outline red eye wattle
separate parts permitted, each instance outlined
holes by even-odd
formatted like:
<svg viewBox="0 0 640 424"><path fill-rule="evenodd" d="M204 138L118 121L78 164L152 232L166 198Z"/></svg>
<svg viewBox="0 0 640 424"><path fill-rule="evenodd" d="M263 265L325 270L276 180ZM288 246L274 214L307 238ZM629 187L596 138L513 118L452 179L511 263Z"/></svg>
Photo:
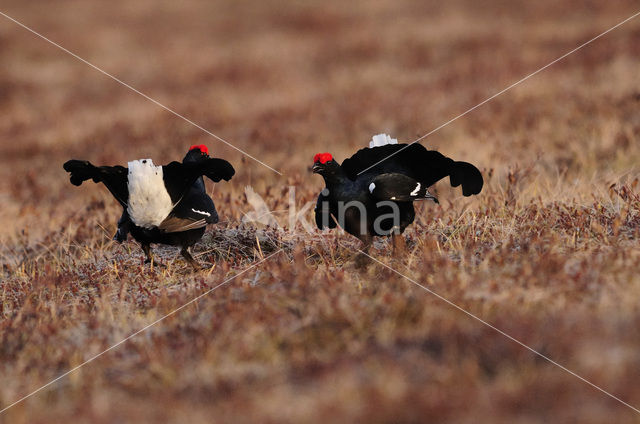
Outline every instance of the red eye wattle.
<svg viewBox="0 0 640 424"><path fill-rule="evenodd" d="M203 144L199 145L192 145L189 149L189 151L197 149L198 151L199 149L201 153L204 154L208 155L209 153L207 146Z"/></svg>
<svg viewBox="0 0 640 424"><path fill-rule="evenodd" d="M322 164L324 164L330 161L334 159L330 153L319 153L314 156L314 163L319 162Z"/></svg>

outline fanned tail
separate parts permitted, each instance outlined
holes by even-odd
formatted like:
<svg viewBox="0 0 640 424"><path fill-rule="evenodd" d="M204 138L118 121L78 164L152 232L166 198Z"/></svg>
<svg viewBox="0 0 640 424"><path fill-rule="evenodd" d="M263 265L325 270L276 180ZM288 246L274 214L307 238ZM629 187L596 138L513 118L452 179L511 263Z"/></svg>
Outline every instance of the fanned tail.
<svg viewBox="0 0 640 424"><path fill-rule="evenodd" d="M70 160L65 162L63 166L64 170L70 173L70 181L74 186L79 186L85 181L91 179L95 182L99 182L99 177L97 172L97 168L88 161L74 160Z"/></svg>
<svg viewBox="0 0 640 424"><path fill-rule="evenodd" d="M70 173L70 181L74 186L79 186L85 181L90 179L97 183L102 182L116 199L126 208L128 199L127 176L127 168L120 166L103 166L97 167L87 161L79 160L69 160L63 164L64 170Z"/></svg>
<svg viewBox="0 0 640 424"><path fill-rule="evenodd" d="M471 164L466 162L459 161L452 163L449 172L450 182L453 187L462 186L462 191L464 196L469 196L477 194L481 192L483 185L483 178L481 173L478 168Z"/></svg>
<svg viewBox="0 0 640 424"><path fill-rule="evenodd" d="M228 181L235 175L235 170L231 164L227 161L223 159L215 158L209 158L205 163L206 168L203 174L215 182L218 182L222 180Z"/></svg>
<svg viewBox="0 0 640 424"><path fill-rule="evenodd" d="M434 150L428 150L423 146L417 143L409 144L400 144L388 143L370 148L361 149L351 157L344 160L341 166L348 178L355 180L362 174L369 174L372 179L381 174L394 173L406 175L421 183L425 187L429 187L441 179L449 176L452 187L462 186L463 195L468 196L480 193L483 186L483 178L478 168L468 162L455 161Z"/></svg>

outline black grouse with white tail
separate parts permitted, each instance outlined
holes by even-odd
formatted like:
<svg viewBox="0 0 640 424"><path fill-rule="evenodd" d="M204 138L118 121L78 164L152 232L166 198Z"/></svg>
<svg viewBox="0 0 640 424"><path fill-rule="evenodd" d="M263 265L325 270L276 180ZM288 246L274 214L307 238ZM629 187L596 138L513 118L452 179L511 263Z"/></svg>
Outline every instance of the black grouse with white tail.
<svg viewBox="0 0 640 424"><path fill-rule="evenodd" d="M326 188L320 193L315 210L317 228L336 228L336 218L344 230L362 240L366 249L372 242L374 236L400 235L415 218L413 201L430 199L438 203L436 197L429 193L428 188L444 177L448 176L453 187L462 186L463 195L468 196L480 193L483 186L483 178L479 170L472 164L465 162L458 162L446 157L437 151L429 150L419 144L398 144L396 140L384 134L373 136L369 147L361 149L351 157L338 164L329 153L321 153L314 156L313 172L321 175L325 179Z"/></svg>
<svg viewBox="0 0 640 424"><path fill-rule="evenodd" d="M202 177L206 176L215 182L223 180L229 181L236 172L230 163L222 159L209 157L207 146L197 145L190 148L182 163L175 161L163 166L155 166L151 159L134 160L128 163L128 168L120 166L104 166L96 167L87 161L69 160L63 166L70 175L70 182L77 186L90 179L97 183L102 182L123 207L123 213L118 223L118 230L114 238L118 241L125 241L129 232L139 242L146 256L146 261L151 262L152 258L150 245L154 243L181 246L181 253L195 269L199 266L188 251L204 234L206 225L218 222L218 215L212 199L207 195Z"/></svg>

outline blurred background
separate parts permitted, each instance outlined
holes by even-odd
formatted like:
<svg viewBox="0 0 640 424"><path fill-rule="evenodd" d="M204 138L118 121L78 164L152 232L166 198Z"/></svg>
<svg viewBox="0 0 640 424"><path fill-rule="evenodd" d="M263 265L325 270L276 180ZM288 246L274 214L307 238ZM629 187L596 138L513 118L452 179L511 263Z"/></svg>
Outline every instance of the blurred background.
<svg viewBox="0 0 640 424"><path fill-rule="evenodd" d="M87 159L96 164L125 164L128 160L150 157L158 164L180 159L191 144L207 144L212 154L230 160L238 172L230 184L208 185L230 227L248 210L242 191L250 184L275 211L287 203L285 187L296 186L298 205L314 200L324 183L308 171L315 153L329 151L340 161L368 143L373 134L384 132L409 143L640 10L636 1L422 1L390 0L356 1L170 1L2 0L1 11L285 174L276 174L0 15L0 235L6 279L21 262L21 253L78 228L80 218L96 213L85 229L102 247L114 232L119 207L101 186L71 187L61 164L70 158ZM123 417L112 411L122 405L140 419L207 420L198 407L236 422L320 419L420 422L431 421L478 422L478 413L492 414L494 422L613 422L637 422L637 415L556 369L545 368L527 355L527 367L518 367L524 353L513 347L465 357L480 336L474 322L455 328L456 373L440 363L440 352L429 357L441 368L411 380L412 369L398 365L400 357L419 368L427 365L412 361L411 348L394 339L391 350L345 342L344 349L369 352L345 357L313 344L322 354L308 364L299 357L259 352L246 363L241 379L231 376L213 388L201 387L198 373L189 376L194 386L171 386L174 376L160 372L153 382L129 390L115 385L116 394L84 398L88 383L73 382L67 400L57 405L54 419L102 420L107 423ZM638 17L422 141L423 145L459 160L473 161L486 175L487 195L468 200L442 182L435 189L451 200L431 216L432 206L423 207L419 223L452 222L468 208L486 212L485 220L507 215L500 205L556 204L553 214L532 214L549 220L549 227L578 224L563 215L565 206L577 207L598 202L611 206L608 186L633 180L638 175L640 124L640 21ZM612 322L583 343L564 345L559 335L554 353L567 360L585 349L593 354L573 364L601 379L597 381L639 403L637 341L638 316L630 298L624 307L625 337ZM534 297L550 299L567 288L530 292L524 287L519 301L528 315L512 328L525 338L554 323L569 334L594 311L586 309L566 320L540 312L527 303ZM55 373L46 368L24 382L10 363L24 354L6 347L4 379L18 384L2 394L3 405ZM438 333L420 341L422 351L448 352L448 326L434 320L424 325ZM612 283L619 290L597 317L608 315L626 290L639 290L638 282L626 274ZM21 408L12 419L37 423L56 398L44 396L31 411ZM580 273L559 258L553 269L597 285L604 266L596 274ZM609 359L615 370L598 371L607 345L622 340L628 344ZM261 405L251 388L266 396L275 378L283 387ZM304 361L304 370L282 372L280 361ZM557 245L560 252L576 238L569 229ZM495 310L483 304L492 288L479 295L478 312ZM601 252L603 238L588 243L589 252ZM382 380L372 377L381 364L389 364ZM218 331L238 334L232 325L205 335L214 339ZM354 285L354 297L363 281L340 274ZM330 368L354 371L344 379ZM316 368L326 379L312 384ZM10 326L26 332L14 321L5 328L5 343ZM511 221L497 221L493 228L504 229ZM69 351L57 365L64 371ZM536 274L530 267L513 275ZM352 367L362 361L369 373ZM134 301L126 316L138 313ZM544 334L536 346L546 350ZM504 366L502 356L517 358ZM499 249L503 242L496 242L486 249ZM332 281L329 274L312 277ZM434 240L424 251L437 249ZM303 385L305 396L295 396ZM403 302L398 310L412 309Z"/></svg>
<svg viewBox="0 0 640 424"><path fill-rule="evenodd" d="M161 1L113 2L74 1L30 2L4 0L2 11L292 178L298 175L317 189L322 182L306 173L314 153L328 150L341 159L367 143L372 135L384 131L408 143L631 15L634 1L594 2L459 1L441 2L388 1L346 2ZM134 158L149 157L160 163L180 158L191 143L207 143L213 152L238 164L237 184L276 185L286 181L254 162L246 162L237 152L3 17L0 28L0 150L1 240L27 227L36 216L62 217L79 197L95 193L94 186L78 190L68 186L60 165L68 158L85 158L99 164L122 164ZM638 62L640 30L634 20L423 141L425 145L462 160L474 160L480 167L500 170L515 164L539 163L551 172L560 169L585 178L599 171L624 172L637 162L637 154L628 151L638 130Z"/></svg>

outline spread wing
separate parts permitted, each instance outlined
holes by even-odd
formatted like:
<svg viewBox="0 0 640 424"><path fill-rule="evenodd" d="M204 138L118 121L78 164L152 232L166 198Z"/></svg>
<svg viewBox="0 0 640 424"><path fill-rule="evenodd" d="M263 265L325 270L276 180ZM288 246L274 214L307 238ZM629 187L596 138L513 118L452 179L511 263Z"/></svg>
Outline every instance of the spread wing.
<svg viewBox="0 0 640 424"><path fill-rule="evenodd" d="M204 190L200 190L195 184L183 199L175 207L171 213L181 218L196 220L204 219L207 224L213 224L218 222L218 215L213 200L208 196Z"/></svg>
<svg viewBox="0 0 640 424"><path fill-rule="evenodd" d="M120 204L125 208L127 207L128 195L127 181L128 173L128 169L121 166L103 166L97 167L87 161L75 160L69 160L63 164L64 170L70 173L70 182L74 185L79 186L85 181L91 179L96 183L103 183Z"/></svg>
<svg viewBox="0 0 640 424"><path fill-rule="evenodd" d="M368 188L372 196L377 200L410 201L431 199L438 203L437 198L428 192L428 186L412 178L402 174L396 173L387 173L376 176L371 183Z"/></svg>
<svg viewBox="0 0 640 424"><path fill-rule="evenodd" d="M451 159L434 150L429 150L417 143L412 144L390 144L377 147L361 149L351 157L343 161L342 168L350 179L355 180L360 172L374 177L380 174L389 173L403 174L414 179L427 187L432 185L444 177L449 176L451 185L455 187L462 185L463 195L468 196L479 193L483 185L483 178L479 170L472 164L465 162L458 162Z"/></svg>
<svg viewBox="0 0 640 424"><path fill-rule="evenodd" d="M159 229L168 233L182 232L184 231L206 227L207 223L205 219L203 218L195 220L190 218L181 218L171 214L158 226Z"/></svg>
<svg viewBox="0 0 640 424"><path fill-rule="evenodd" d="M169 216L159 225L159 229L168 232L177 232L206 227L206 225L217 223L219 219L213 200L207 195L201 177L191 187L188 192L174 208Z"/></svg>

